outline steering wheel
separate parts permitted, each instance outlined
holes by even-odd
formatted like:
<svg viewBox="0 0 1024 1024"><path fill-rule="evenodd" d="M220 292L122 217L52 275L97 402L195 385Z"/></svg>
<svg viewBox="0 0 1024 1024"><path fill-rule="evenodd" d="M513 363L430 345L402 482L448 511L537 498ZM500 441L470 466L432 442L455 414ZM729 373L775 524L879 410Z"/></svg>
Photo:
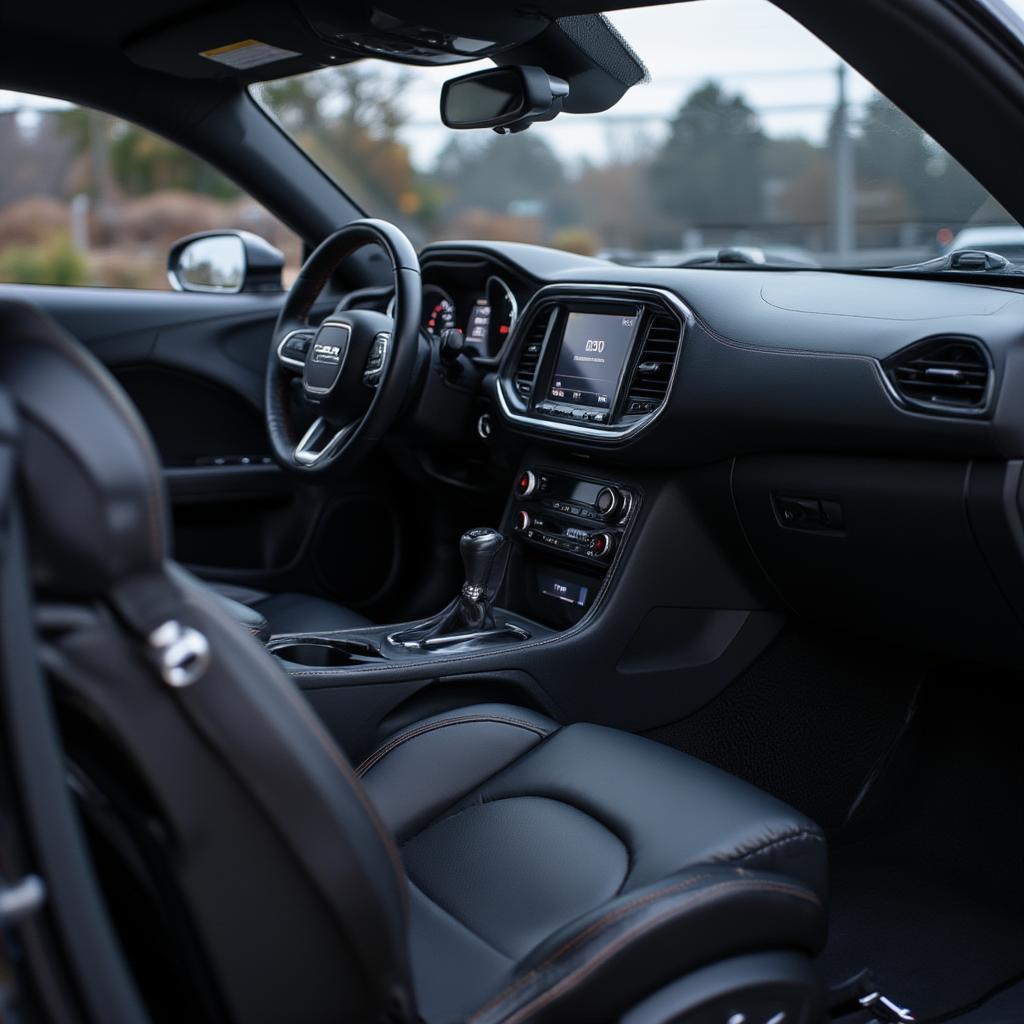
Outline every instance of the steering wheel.
<svg viewBox="0 0 1024 1024"><path fill-rule="evenodd" d="M394 225L374 218L353 221L324 240L306 261L286 297L274 330L266 371L265 412L273 454L284 467L307 475L323 475L350 466L379 441L394 421L409 390L417 362L422 295L418 256L408 237ZM308 314L333 272L346 257L370 244L382 247L393 268L395 300L391 316L374 310L354 309L328 315L319 326L310 326ZM302 401L317 417L301 435L292 410L293 382L300 376Z"/></svg>

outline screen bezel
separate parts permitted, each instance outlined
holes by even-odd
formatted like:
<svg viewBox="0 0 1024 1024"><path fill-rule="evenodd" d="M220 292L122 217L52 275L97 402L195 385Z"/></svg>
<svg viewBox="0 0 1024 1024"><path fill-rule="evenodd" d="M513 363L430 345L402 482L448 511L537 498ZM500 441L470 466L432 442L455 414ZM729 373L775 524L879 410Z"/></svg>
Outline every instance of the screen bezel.
<svg viewBox="0 0 1024 1024"><path fill-rule="evenodd" d="M609 425L615 419L625 384L633 369L637 348L646 329L646 306L641 303L630 303L617 300L606 301L563 301L558 303L556 320L550 334L543 371L544 388L539 389L535 387L531 405L534 409L543 402L551 402L592 412L607 411ZM637 318L637 325L627 353L624 358L607 409L600 406L578 405L567 399L555 399L550 395L563 345L569 313L579 313L605 316L633 316Z"/></svg>

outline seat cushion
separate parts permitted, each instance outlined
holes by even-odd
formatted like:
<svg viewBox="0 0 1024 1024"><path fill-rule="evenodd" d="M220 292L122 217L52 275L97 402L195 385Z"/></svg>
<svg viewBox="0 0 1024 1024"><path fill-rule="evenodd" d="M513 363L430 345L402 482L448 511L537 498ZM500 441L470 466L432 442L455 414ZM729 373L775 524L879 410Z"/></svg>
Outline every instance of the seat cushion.
<svg viewBox="0 0 1024 1024"><path fill-rule="evenodd" d="M314 596L296 593L271 594L257 590L221 582L210 582L209 586L223 596L247 606L264 617L267 621L271 635L284 635L302 633L324 633L368 627L372 624L369 619L339 604Z"/></svg>
<svg viewBox="0 0 1024 1024"><path fill-rule="evenodd" d="M403 730L366 759L359 770L372 800L398 839L413 893L412 934L413 961L422 1012L429 1021L458 1020L491 1001L560 933L574 946L573 931L612 906L615 925L660 905L678 925L696 911L693 900L715 886L745 887L737 932L744 936L759 912L753 904L766 899L797 900L815 908L794 914L784 930L800 919L810 930L800 934L813 946L821 921L826 882L825 844L820 829L809 819L753 787L685 754L633 735L586 723L562 727L542 715L506 705L483 705L437 716ZM668 937L666 949L680 956L679 937ZM671 959L664 967L671 977L677 966ZM514 992L521 997L531 986L521 984ZM768 935L777 924L768 919L764 925ZM645 972L633 970L638 986Z"/></svg>

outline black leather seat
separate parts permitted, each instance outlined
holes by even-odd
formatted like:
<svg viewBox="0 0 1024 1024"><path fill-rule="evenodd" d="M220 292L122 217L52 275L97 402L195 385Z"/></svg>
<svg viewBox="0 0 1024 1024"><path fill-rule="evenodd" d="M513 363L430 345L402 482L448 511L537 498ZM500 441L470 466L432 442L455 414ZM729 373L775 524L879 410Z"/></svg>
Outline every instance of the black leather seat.
<svg viewBox="0 0 1024 1024"><path fill-rule="evenodd" d="M574 967L605 955L631 929L632 980L642 989L644 977L698 965L709 953L705 902L710 891L784 885L787 878L803 884L785 892L819 909L826 890L825 847L818 826L768 795L693 758L633 735L586 723L566 726L521 708L487 704L440 715L411 726L386 742L356 770L400 848L411 889L412 968L421 1011L428 1021L461 1021L486 1004L488 1009L473 1020L502 1020L548 999L552 978L570 977ZM592 991L577 996L579 1010L615 1003L620 980L615 973L583 981ZM752 949L779 923L733 919ZM547 965L528 985L523 980L542 963ZM736 867L760 873L746 877Z"/></svg>
<svg viewBox="0 0 1024 1024"><path fill-rule="evenodd" d="M385 743L354 772L280 667L234 620L211 590L166 560L166 517L156 454L134 410L104 369L45 317L22 305L0 303L0 389L14 398L20 418L20 493L37 596L47 604L41 644L83 815L126 955L133 958L144 998L167 1019L236 1021L515 1022L615 1020L647 997L704 1002L713 985L734 1014L749 1008L794 1022L812 1020L817 983L808 964L824 937L825 845L815 824L767 795L685 755L634 736L583 723L564 726L524 708L491 705L468 708L415 723ZM758 1000L742 987L757 975Z"/></svg>
<svg viewBox="0 0 1024 1024"><path fill-rule="evenodd" d="M256 635L275 636L302 633L328 633L341 630L357 629L371 625L370 619L337 603L311 595L289 592L272 594L255 589L218 581L212 581L208 584L222 596L251 610L257 618L249 621L243 613L237 616Z"/></svg>

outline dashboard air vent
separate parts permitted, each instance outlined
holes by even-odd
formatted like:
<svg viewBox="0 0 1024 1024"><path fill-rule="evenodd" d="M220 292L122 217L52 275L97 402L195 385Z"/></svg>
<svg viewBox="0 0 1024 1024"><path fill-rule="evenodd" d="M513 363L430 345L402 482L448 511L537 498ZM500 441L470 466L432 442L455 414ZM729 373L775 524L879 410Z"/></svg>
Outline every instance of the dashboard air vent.
<svg viewBox="0 0 1024 1024"><path fill-rule="evenodd" d="M538 366L551 313L550 308L541 311L532 318L520 350L513 379L516 391L524 401L529 401L533 391Z"/></svg>
<svg viewBox="0 0 1024 1024"><path fill-rule="evenodd" d="M987 352L979 342L968 338L949 337L931 339L897 355L886 363L886 371L897 393L909 403L938 412L971 413L983 410L987 401L991 368Z"/></svg>
<svg viewBox="0 0 1024 1024"><path fill-rule="evenodd" d="M681 338L681 325L673 315L659 313L654 315L647 327L640 355L633 372L627 392L623 410L626 415L636 415L652 412L665 402Z"/></svg>

